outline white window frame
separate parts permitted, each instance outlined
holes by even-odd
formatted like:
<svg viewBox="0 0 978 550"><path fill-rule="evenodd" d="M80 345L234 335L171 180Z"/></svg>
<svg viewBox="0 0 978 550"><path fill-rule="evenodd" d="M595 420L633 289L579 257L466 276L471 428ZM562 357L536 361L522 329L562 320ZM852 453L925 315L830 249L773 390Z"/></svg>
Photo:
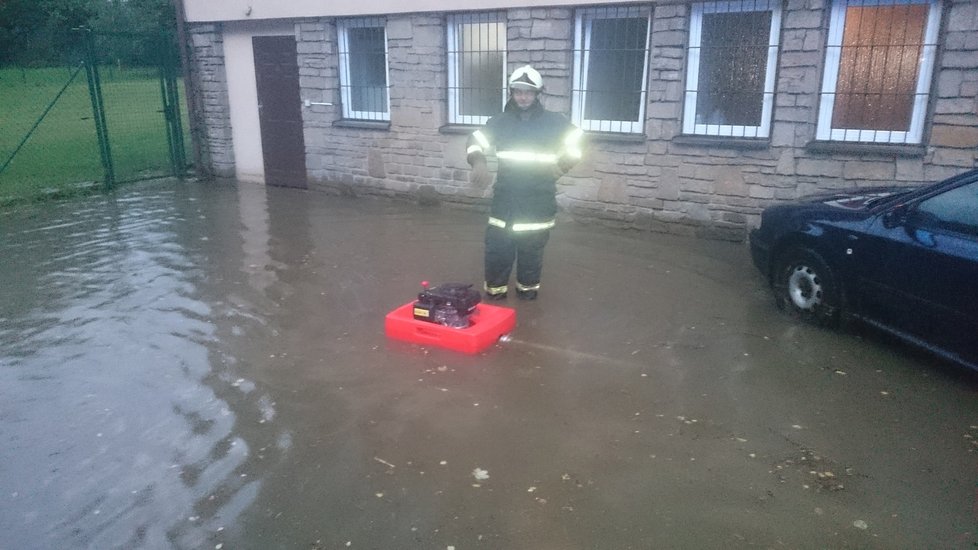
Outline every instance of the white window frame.
<svg viewBox="0 0 978 550"><path fill-rule="evenodd" d="M826 141L911 144L921 144L924 124L936 55L938 32L940 24L941 0L834 0L832 4L824 74L820 100L816 139ZM907 131L870 130L854 128L835 128L831 127L841 60L842 43L847 7L856 6L899 5L903 4L927 4L929 7L918 71L916 87L910 125Z"/></svg>
<svg viewBox="0 0 978 550"><path fill-rule="evenodd" d="M746 138L768 138L770 133L774 101L781 20L780 0L734 0L732 1L715 1L693 4L691 13L688 55L688 67L683 116L683 134ZM700 54L702 43L702 28L704 15L718 13L739 13L768 11L772 13L768 41L768 51L763 92L761 119L758 126L716 124L696 124L696 110L699 87Z"/></svg>
<svg viewBox="0 0 978 550"><path fill-rule="evenodd" d="M378 121L390 121L390 103L389 52L386 23L383 18L370 17L369 18L346 19L337 21L337 34L339 53L339 70L341 99L343 118L353 120ZM387 90L385 95L386 103L386 112L376 111L354 111L352 103L349 36L348 31L354 28L382 28L384 32L384 85Z"/></svg>
<svg viewBox="0 0 978 550"><path fill-rule="evenodd" d="M648 95L648 82L652 17L651 7L639 6L628 7L607 7L579 9L575 16L573 87L571 96L572 110L572 121L584 131L640 134L644 133L646 107ZM591 23L594 19L608 19L616 17L620 18L633 17L646 17L646 38L641 80L642 86L639 102L639 112L637 120L621 121L586 119L584 116L588 93L585 83L588 73L590 59Z"/></svg>
<svg viewBox="0 0 978 550"><path fill-rule="evenodd" d="M466 24L483 23L507 23L505 12L493 12L491 13L463 14L452 14L447 17L447 45L448 101L449 105L448 118L448 124L482 125L486 123L490 117L478 115L465 115L459 112L461 101L461 85L457 68L459 64L458 54L463 52L462 37L458 27ZM500 112L503 108L507 100L507 84L506 80L507 56L507 36L504 30L502 49L503 62L500 77Z"/></svg>

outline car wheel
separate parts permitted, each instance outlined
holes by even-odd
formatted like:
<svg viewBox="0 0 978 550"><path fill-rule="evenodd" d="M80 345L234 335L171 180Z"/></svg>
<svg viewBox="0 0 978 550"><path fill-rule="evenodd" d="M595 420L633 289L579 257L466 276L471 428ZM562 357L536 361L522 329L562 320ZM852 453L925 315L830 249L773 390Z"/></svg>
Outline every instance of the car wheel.
<svg viewBox="0 0 978 550"><path fill-rule="evenodd" d="M806 248L791 248L779 257L775 266L774 290L779 308L807 321L822 325L832 325L838 322L840 306L839 299L841 294L835 277L831 269L818 253Z"/></svg>

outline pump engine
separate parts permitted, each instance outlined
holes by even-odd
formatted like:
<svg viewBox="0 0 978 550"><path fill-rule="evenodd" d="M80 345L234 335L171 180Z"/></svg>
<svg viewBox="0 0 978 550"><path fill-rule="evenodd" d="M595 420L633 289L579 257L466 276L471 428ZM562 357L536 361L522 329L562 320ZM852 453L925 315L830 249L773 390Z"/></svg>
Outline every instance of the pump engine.
<svg viewBox="0 0 978 550"><path fill-rule="evenodd" d="M481 300L481 296L479 292L473 289L471 284L455 283L445 283L438 286L429 288L429 283L425 280L422 284L423 290L418 295L418 299L413 306L413 318L439 324L454 328L467 328L470 324L470 317Z"/></svg>

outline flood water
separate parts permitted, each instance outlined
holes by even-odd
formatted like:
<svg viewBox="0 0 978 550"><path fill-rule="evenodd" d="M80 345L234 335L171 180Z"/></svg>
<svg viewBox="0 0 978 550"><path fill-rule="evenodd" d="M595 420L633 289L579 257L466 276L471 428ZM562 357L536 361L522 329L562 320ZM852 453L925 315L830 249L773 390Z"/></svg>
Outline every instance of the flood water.
<svg viewBox="0 0 978 550"><path fill-rule="evenodd" d="M518 311L512 339L475 356L387 340L383 315L415 297L421 281L481 283L483 213L259 186L162 182L125 187L114 193L0 213L0 549L44 548L559 549L700 548L971 548L977 544L978 384L975 377L872 333L826 331L781 316L750 262L746 245L615 230L566 222L558 225L548 246L540 299L502 303Z"/></svg>

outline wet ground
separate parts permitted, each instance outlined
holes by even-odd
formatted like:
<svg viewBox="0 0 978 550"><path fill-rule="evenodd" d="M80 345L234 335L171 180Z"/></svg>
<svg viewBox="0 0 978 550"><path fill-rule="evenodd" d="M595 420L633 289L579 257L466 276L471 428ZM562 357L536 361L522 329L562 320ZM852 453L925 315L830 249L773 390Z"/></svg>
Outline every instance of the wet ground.
<svg viewBox="0 0 978 550"><path fill-rule="evenodd" d="M3 213L0 224L0 548L510 549L787 548L973 548L977 542L978 380L878 335L826 331L796 323L779 313L741 244L695 240L561 223L552 235L538 302L508 301L519 313L512 339L474 357L385 339L383 315L416 295L421 279L480 283L484 216L477 212L261 187L160 182L124 188L116 193Z"/></svg>

